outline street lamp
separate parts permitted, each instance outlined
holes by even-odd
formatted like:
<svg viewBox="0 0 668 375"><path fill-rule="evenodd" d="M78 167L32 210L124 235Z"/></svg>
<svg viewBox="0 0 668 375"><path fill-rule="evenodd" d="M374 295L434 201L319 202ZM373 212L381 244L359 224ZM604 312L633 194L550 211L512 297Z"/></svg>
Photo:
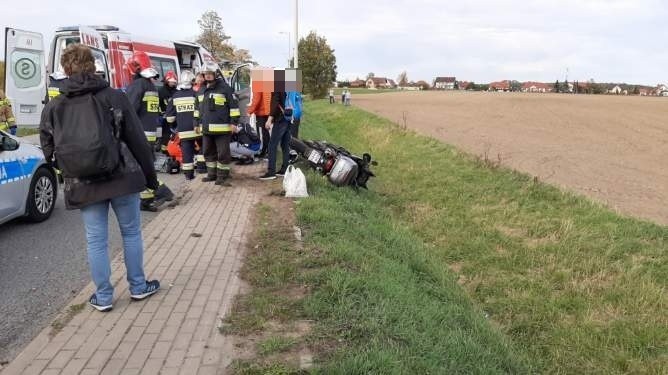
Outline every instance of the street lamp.
<svg viewBox="0 0 668 375"><path fill-rule="evenodd" d="M292 53L291 41L290 32L282 31L280 31L279 34L282 34L287 35L288 41L288 62L287 66L288 68L291 67L291 51Z"/></svg>

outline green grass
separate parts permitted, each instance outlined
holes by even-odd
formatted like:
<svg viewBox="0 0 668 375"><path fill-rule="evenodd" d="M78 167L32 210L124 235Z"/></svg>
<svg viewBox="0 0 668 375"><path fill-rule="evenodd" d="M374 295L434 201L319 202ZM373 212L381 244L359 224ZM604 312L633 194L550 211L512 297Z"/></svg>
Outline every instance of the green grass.
<svg viewBox="0 0 668 375"><path fill-rule="evenodd" d="M261 356L265 356L286 351L293 347L296 343L296 339L286 337L278 336L273 336L263 341L258 344L258 352Z"/></svg>
<svg viewBox="0 0 668 375"><path fill-rule="evenodd" d="M17 136L22 137L37 134L39 134L39 128L34 128L18 127L17 130Z"/></svg>
<svg viewBox="0 0 668 375"><path fill-rule="evenodd" d="M361 110L328 105L325 100L306 103L307 121L300 130L304 139L324 139L344 145L354 152L369 151L379 163L369 192L333 187L312 173L307 174L311 197L299 203L297 213L300 226L304 228L307 252L293 271L312 291L303 302L304 315L317 321L314 347L330 341L332 350L320 358L322 373L648 373L668 373L668 228L618 215L588 200L535 181L528 176L501 168L494 168L437 141L402 130L397 126Z"/></svg>

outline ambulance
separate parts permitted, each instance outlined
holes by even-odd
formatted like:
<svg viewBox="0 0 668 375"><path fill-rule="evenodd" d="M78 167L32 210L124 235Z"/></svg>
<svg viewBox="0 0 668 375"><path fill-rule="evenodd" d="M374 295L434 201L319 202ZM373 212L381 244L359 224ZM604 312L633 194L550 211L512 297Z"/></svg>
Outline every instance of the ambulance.
<svg viewBox="0 0 668 375"><path fill-rule="evenodd" d="M48 74L61 69L59 62L61 55L67 46L74 43L80 43L90 47L97 62L105 68L104 75L111 87L123 90L131 83L132 77L125 67L126 60L136 51L145 51L162 78L167 71L173 70L179 75L181 70L188 69L194 70L206 62L216 62L212 54L199 44L185 41L166 41L137 36L124 31L114 26L80 26L62 27L56 30L47 53L44 47L44 37L40 33L9 28L5 29L5 54L6 70L4 79L7 97L11 100L17 124L21 126L38 126L48 83ZM241 112L243 116L250 97L250 64L242 64L235 68L228 80L239 100ZM155 83L159 87L162 83L159 78ZM242 117L242 121L248 120Z"/></svg>

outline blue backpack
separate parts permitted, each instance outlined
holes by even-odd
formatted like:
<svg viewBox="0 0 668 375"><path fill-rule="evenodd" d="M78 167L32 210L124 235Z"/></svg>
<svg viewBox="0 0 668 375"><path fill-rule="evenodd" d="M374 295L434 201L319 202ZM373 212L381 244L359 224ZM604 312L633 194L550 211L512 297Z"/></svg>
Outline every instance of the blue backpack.
<svg viewBox="0 0 668 375"><path fill-rule="evenodd" d="M300 119L302 115L302 97L300 93L295 91L291 91L286 93L286 97L284 105L285 109L292 108L292 114L291 118L287 118L290 120L295 119Z"/></svg>

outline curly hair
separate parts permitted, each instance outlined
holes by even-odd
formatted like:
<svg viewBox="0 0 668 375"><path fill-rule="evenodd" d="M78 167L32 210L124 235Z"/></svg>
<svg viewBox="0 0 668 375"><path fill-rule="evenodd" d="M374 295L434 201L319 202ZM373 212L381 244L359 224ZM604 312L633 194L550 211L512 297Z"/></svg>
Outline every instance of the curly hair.
<svg viewBox="0 0 668 375"><path fill-rule="evenodd" d="M95 73L95 60L89 47L81 44L72 44L65 49L61 57L60 62L66 75L70 76L77 73Z"/></svg>

